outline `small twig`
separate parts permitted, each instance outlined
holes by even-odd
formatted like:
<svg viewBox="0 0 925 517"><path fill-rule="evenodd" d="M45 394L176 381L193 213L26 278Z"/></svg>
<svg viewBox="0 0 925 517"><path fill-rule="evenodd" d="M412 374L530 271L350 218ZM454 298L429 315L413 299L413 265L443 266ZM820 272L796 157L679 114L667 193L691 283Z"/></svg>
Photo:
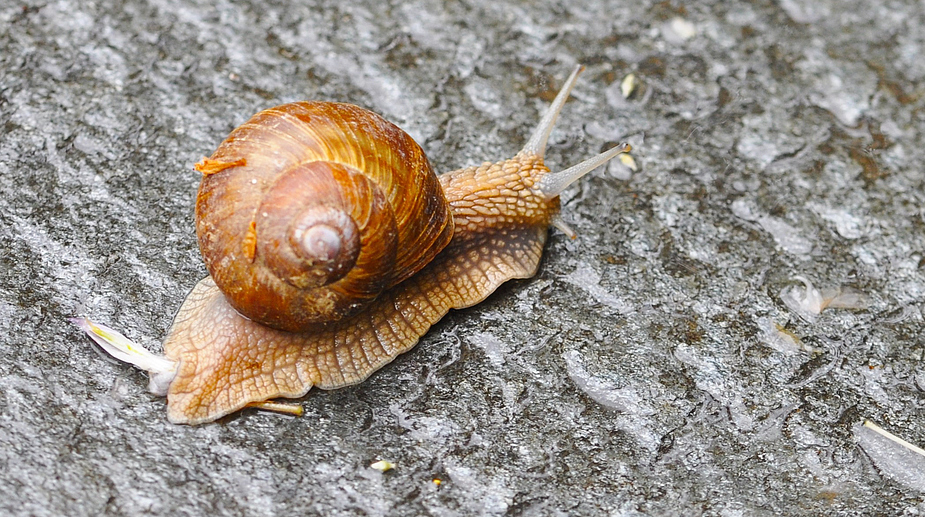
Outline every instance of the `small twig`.
<svg viewBox="0 0 925 517"><path fill-rule="evenodd" d="M864 420L863 426L868 428L884 437L925 457L925 450L922 449L888 432L869 420Z"/></svg>
<svg viewBox="0 0 925 517"><path fill-rule="evenodd" d="M260 402L252 402L247 404L247 407L250 407L262 410L291 415L298 417L302 416L303 412L303 408L301 404L297 403L291 403L272 401L262 401Z"/></svg>

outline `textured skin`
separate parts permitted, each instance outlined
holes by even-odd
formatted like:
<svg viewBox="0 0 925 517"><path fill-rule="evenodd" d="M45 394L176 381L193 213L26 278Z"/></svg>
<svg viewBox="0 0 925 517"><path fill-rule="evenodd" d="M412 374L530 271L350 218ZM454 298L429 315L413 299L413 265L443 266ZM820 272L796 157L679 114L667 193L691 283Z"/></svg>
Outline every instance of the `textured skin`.
<svg viewBox="0 0 925 517"><path fill-rule="evenodd" d="M196 219L200 248L209 273L238 311L250 318L279 329L301 332L355 313L382 291L406 279L425 265L449 242L454 229L448 206L431 167L420 146L401 129L376 114L350 104L323 102L296 102L261 111L229 134L212 156L196 166L204 174L197 198ZM358 262L369 267L348 268L351 274L329 284L300 289L284 280L305 264L293 264L280 276L280 262L268 265L266 258L279 255L269 250L285 249L289 225L301 211L315 207L334 207L350 215L362 232ZM372 214L369 208L375 206L380 213ZM370 220L380 226L366 226Z"/></svg>
<svg viewBox="0 0 925 517"><path fill-rule="evenodd" d="M549 171L538 157L519 155L510 160L455 171L439 177L456 222L452 241L423 270L382 294L363 312L318 331L295 334L275 330L243 318L227 303L210 278L200 281L179 311L164 346L168 358L179 362L178 373L168 390L168 417L172 422L193 424L211 421L252 403L280 397L301 397L313 386L329 389L357 383L414 346L425 332L451 309L471 306L484 299L506 280L533 276L539 264L551 217L558 211L558 198L549 200L532 188L538 178Z"/></svg>

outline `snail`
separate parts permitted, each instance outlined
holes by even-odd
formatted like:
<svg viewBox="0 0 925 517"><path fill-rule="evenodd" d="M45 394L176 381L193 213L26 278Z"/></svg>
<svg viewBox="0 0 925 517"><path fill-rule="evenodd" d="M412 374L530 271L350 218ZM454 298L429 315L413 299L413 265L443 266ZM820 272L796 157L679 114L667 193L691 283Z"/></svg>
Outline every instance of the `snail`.
<svg viewBox="0 0 925 517"><path fill-rule="evenodd" d="M203 175L196 202L196 232L209 275L198 283L181 306L163 343L165 357L152 354L111 329L82 318L74 321L108 352L151 372L150 391L168 397L168 418L173 423L200 424L250 406L295 413L302 407L271 400L304 396L312 386L331 389L358 383L408 349L451 309L476 305L507 280L535 275L551 224L573 234L559 218L559 194L572 182L630 148L624 143L564 171L552 172L542 163L548 136L583 67L574 70L522 150L510 159L466 168L436 176L418 143L396 126L371 112L350 104L299 101L262 111L234 130L212 155L195 166Z"/></svg>

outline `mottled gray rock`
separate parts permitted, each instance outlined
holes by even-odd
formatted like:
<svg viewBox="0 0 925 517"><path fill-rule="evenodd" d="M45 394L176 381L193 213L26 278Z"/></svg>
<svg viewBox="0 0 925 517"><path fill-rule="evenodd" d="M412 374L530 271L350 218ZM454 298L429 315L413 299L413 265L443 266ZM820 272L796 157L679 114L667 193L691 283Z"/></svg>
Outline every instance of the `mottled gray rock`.
<svg viewBox="0 0 925 517"><path fill-rule="evenodd" d="M0 513L20 515L201 515L215 508L221 515L715 515L924 514L925 458L859 425L866 418L912 443L925 444L925 315L925 115L925 8L914 0L885 3L788 0L773 2L453 2L251 2L27 0L0 4L0 418ZM619 163L597 172L563 195L564 218L581 234L574 242L554 231L538 276L512 283L475 308L451 313L415 348L359 386L305 396L305 416L297 419L249 411L200 427L173 426L165 418L164 401L146 393L146 375L105 358L66 319L77 314L92 317L157 350L174 311L204 271L195 242L192 213L198 176L190 166L250 115L273 104L307 98L351 101L381 113L413 134L440 171L506 157L517 150L567 73L579 62L589 65L552 138L549 164L567 166L623 139L633 143L639 170L631 175ZM793 310L781 296L799 274L819 289L864 294L864 309ZM641 83L628 99L621 94L621 80L632 71ZM367 467L379 458L398 465L384 474Z"/></svg>

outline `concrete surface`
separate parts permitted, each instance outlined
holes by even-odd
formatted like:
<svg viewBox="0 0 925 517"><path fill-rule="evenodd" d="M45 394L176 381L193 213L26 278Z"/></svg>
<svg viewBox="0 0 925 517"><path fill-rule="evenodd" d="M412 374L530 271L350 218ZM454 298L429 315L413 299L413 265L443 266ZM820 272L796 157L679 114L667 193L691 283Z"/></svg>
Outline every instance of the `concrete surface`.
<svg viewBox="0 0 925 517"><path fill-rule="evenodd" d="M266 515L925 515L925 458L861 425L866 419L913 444L925 445L925 340L922 335L925 300L925 99L925 7L919 1L597 2L413 2L149 1L5 0L0 12L0 514L21 515ZM191 218L198 176L190 167L254 112L278 103L308 98L350 101L376 110L412 133L441 171L514 154L567 74L578 61L588 66L553 138L547 162L563 168L623 139L634 145L638 172L617 164L591 175L563 196L564 217L580 234L573 242L554 230L538 277L509 284L478 307L451 313L415 348L359 386L304 397L305 417L292 418L248 411L199 428L169 425L162 400L146 393L146 375L102 356L66 319L79 314L99 320L156 349L185 293L203 276ZM800 275L853 309L802 305ZM632 71L641 83L624 99L620 83ZM384 474L368 467L381 458L397 465Z"/></svg>

